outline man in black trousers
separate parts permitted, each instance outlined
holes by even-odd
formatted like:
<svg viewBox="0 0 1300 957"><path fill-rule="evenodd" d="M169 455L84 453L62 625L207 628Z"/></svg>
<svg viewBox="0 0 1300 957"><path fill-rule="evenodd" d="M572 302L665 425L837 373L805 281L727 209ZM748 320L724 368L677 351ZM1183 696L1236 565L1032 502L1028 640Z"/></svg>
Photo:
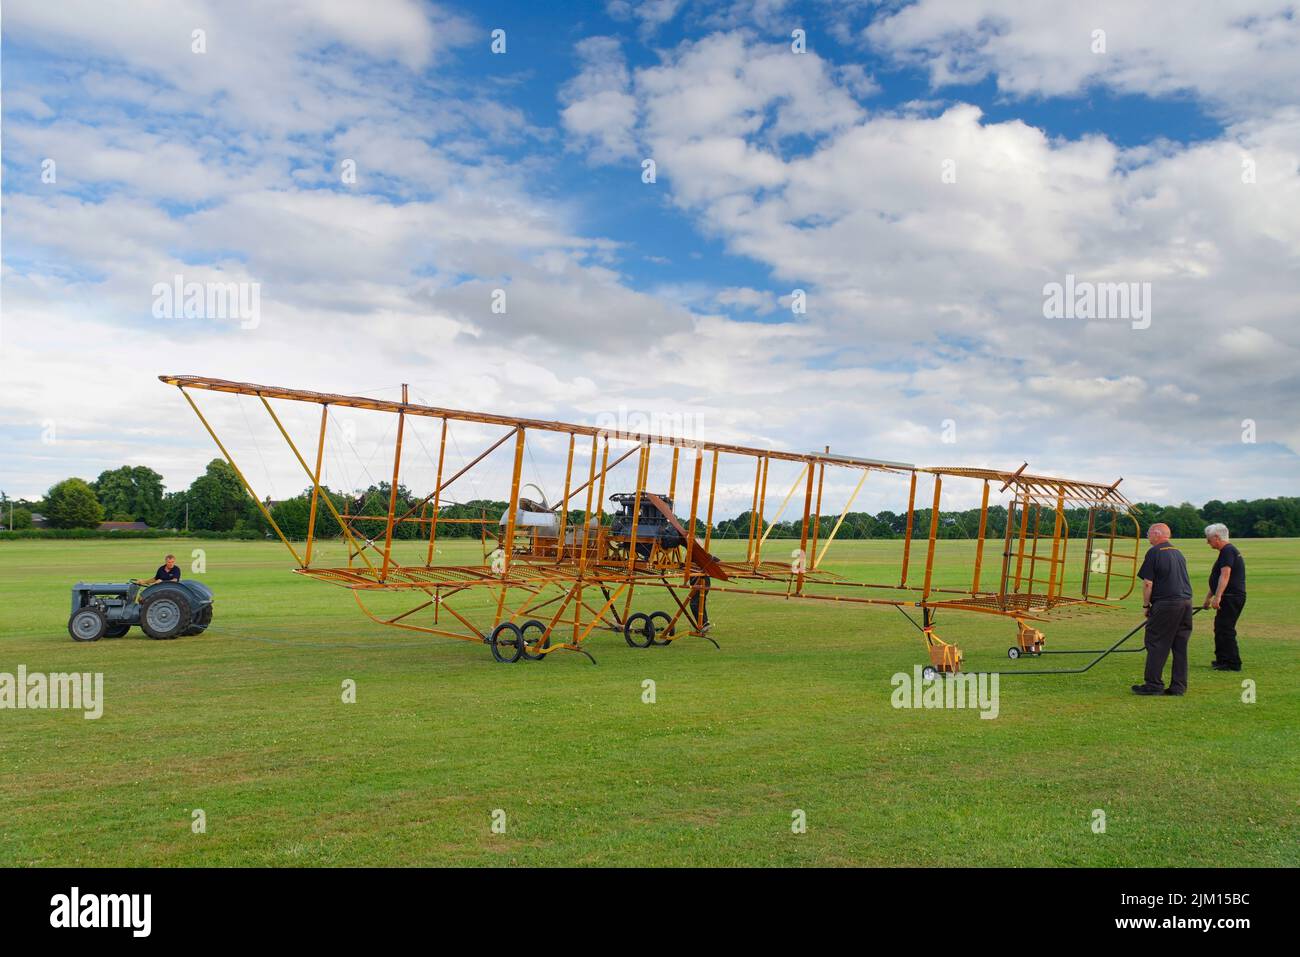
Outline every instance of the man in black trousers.
<svg viewBox="0 0 1300 957"><path fill-rule="evenodd" d="M1146 554L1138 575L1143 581L1143 601L1147 617L1145 634L1146 664L1143 684L1132 686L1132 692L1141 695L1184 695L1187 687L1188 667L1187 651L1193 623L1192 592L1185 559L1181 552L1169 543L1170 529L1163 523L1156 523L1149 528L1148 537L1151 547ZM1164 665L1172 650L1173 657L1170 685L1165 688L1162 676Z"/></svg>
<svg viewBox="0 0 1300 957"><path fill-rule="evenodd" d="M1229 531L1225 524L1217 523L1206 526L1205 533L1207 544L1219 552L1210 574L1209 585L1204 607L1217 609L1214 622L1215 644L1215 659L1211 665L1215 670L1241 671L1241 662L1236 633L1236 624L1246 602L1245 575L1245 563L1240 551L1229 542Z"/></svg>

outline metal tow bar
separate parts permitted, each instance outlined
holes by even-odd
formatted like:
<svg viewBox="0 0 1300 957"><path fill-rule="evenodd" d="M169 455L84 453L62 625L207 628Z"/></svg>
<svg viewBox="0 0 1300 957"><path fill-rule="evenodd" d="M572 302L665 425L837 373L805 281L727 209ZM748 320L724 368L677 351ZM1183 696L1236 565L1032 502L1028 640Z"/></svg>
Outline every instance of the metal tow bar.
<svg viewBox="0 0 1300 957"><path fill-rule="evenodd" d="M1067 669L997 671L967 672L975 674L997 674L1001 676L1022 675L1043 675L1080 674L1086 672L1102 660L1113 653L1126 653L1118 650L1121 645L1146 626L1146 618L1107 649L1096 652L1096 657L1082 667ZM1080 654L1095 653L1091 651L1081 651L1061 650L1050 653L1062 654ZM1202 606L1193 609L1193 617L1202 610ZM1127 649L1126 651L1136 652L1144 649Z"/></svg>

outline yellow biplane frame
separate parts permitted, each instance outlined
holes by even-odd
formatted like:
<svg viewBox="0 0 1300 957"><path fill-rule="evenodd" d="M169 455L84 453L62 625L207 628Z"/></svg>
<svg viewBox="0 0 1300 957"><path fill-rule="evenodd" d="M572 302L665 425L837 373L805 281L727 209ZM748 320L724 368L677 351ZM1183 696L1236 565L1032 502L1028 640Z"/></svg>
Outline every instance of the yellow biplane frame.
<svg viewBox="0 0 1300 957"><path fill-rule="evenodd" d="M622 632L630 644L668 643L686 634L709 638L706 599L711 592L922 609L922 630L935 671L960 671L962 652L934 634L934 615L940 608L1005 616L1016 620L1018 647L1027 654L1041 651L1043 633L1026 624L1071 609L1112 607L1131 593L1136 576L1140 530L1135 512L1117 486L1035 475L1019 470L931 467L821 453L781 451L412 404L404 385L402 402L306 391L193 376L160 376L160 381L178 387L274 531L294 557L297 573L351 589L362 612L381 625L489 644L500 660L538 659L560 650L587 653L582 644L599 628ZM310 483L310 512L302 551L285 535L193 398L196 390L258 398ZM349 514L322 492L322 466L331 407L369 410L397 415L388 509L384 515ZM903 476L909 488L899 574L885 582L852 581L821 566L862 487L872 472ZM933 577L944 481L983 483L970 588L937 587ZM550 510L559 513L557 535L519 527L521 478L527 435L535 431L568 436L563 496ZM753 460L754 478L745 559L721 561L710 554L720 456ZM513 438L509 505L504 515L469 519L440 516L444 490ZM397 496L406 421L411 415L442 420L434 487L421 501L399 513ZM439 525L479 522L485 547L490 535L499 545L480 565L445 565L434 561ZM502 426L505 432L452 476L444 477L449 421ZM603 520L606 479L617 466L636 456L631 534L615 534ZM672 449L668 498L675 502L680 464L684 466L691 502L685 526L646 484L653 449ZM321 407L314 460L303 456L270 401L313 403ZM762 551L776 522L802 491L799 548L785 561L764 560ZM317 513L322 506L333 515L349 548L346 566L313 563ZM822 538L822 499L828 469L861 474L829 533ZM986 560L990 492L997 483L999 496L1010 491L999 568L991 573ZM633 594L646 586L664 590L674 610L657 613L664 625L629 626ZM636 536L643 500L660 510L685 543L672 549ZM394 528L404 522L428 526L424 563L400 564L393 554ZM1067 586L1068 508L1087 508L1088 526L1080 576ZM773 520L768 521L768 470L773 461L802 466ZM420 603L395 616L375 615L362 596L375 591L420 592ZM457 594L486 590L496 598L491 624L475 622L452 607ZM928 532L923 539L916 532L918 479L931 481ZM366 537L355 527L359 521L383 522L383 536ZM579 495L585 502L581 524L570 524L569 505ZM611 461L611 443L632 443ZM432 624L416 618L432 611ZM444 626L444 611L456 623Z"/></svg>

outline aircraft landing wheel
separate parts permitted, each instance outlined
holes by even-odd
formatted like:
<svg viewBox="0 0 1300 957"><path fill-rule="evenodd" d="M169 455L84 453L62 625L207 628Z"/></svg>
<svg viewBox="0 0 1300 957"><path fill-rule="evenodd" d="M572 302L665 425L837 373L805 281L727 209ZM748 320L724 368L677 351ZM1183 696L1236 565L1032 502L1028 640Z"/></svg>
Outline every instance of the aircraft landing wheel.
<svg viewBox="0 0 1300 957"><path fill-rule="evenodd" d="M623 629L625 640L630 647L639 648L649 647L654 640L655 632L655 626L649 615L642 613L636 613L629 616L624 625Z"/></svg>
<svg viewBox="0 0 1300 957"><path fill-rule="evenodd" d="M1021 651L1018 647L1014 647L1009 648L1007 654L1008 658L1012 660L1017 660L1021 655Z"/></svg>
<svg viewBox="0 0 1300 957"><path fill-rule="evenodd" d="M932 665L925 665L922 670L922 678L927 681L935 679L938 675L937 669Z"/></svg>
<svg viewBox="0 0 1300 957"><path fill-rule="evenodd" d="M671 643L670 638L660 639L658 635L663 634L671 637L675 635L675 628L672 623L672 617L666 612L657 610L648 617L655 629L655 633L650 642L655 645L665 646Z"/></svg>
<svg viewBox="0 0 1300 957"><path fill-rule="evenodd" d="M520 657L523 645L523 639L520 628L509 622L503 622L494 629L489 638L489 643L494 658L501 663L515 663Z"/></svg>
<svg viewBox="0 0 1300 957"><path fill-rule="evenodd" d="M532 619L523 623L519 628L522 637L521 652L524 659L536 661L545 660L547 655L538 650L548 648L551 641L549 635L543 639L547 626L539 620Z"/></svg>

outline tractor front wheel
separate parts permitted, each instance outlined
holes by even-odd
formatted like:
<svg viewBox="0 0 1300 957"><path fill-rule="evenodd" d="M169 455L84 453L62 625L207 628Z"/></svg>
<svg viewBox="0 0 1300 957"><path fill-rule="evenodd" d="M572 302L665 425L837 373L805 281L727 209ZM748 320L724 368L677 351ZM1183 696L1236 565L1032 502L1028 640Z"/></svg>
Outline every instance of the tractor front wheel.
<svg viewBox="0 0 1300 957"><path fill-rule="evenodd" d="M69 634L75 642L90 642L99 640L107 631L107 623L104 615L98 608L81 608L70 617L68 625Z"/></svg>

